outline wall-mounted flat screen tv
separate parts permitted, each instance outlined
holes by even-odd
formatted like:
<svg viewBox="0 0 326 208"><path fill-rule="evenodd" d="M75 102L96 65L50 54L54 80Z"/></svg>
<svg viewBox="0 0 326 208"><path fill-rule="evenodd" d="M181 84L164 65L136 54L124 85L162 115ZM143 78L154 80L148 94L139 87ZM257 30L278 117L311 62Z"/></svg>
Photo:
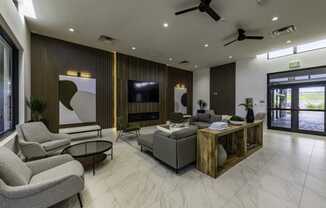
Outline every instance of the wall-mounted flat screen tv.
<svg viewBox="0 0 326 208"><path fill-rule="evenodd" d="M159 84L158 82L148 81L144 81L128 80L128 102L131 103L158 103L159 101Z"/></svg>

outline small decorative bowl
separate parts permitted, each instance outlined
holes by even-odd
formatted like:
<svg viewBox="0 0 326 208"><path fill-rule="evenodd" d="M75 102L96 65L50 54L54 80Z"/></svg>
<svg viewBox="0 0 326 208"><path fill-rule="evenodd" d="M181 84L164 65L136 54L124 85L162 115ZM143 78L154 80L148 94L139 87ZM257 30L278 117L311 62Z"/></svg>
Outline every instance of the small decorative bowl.
<svg viewBox="0 0 326 208"><path fill-rule="evenodd" d="M230 124L235 125L242 125L246 122L244 121L235 121L229 120Z"/></svg>

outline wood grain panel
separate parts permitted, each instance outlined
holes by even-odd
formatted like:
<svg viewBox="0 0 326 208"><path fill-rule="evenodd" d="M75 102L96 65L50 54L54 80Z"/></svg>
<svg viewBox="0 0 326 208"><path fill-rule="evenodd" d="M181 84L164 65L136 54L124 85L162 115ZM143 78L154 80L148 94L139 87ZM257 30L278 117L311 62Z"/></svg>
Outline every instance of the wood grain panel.
<svg viewBox="0 0 326 208"><path fill-rule="evenodd" d="M187 110L187 114L192 114L193 98L193 72L189 71L181 70L176 68L168 67L168 80L167 93L167 97L170 99L167 99L167 118L173 111L174 113L174 88L177 84L181 84L185 86L187 89L187 103L188 105Z"/></svg>
<svg viewBox="0 0 326 208"><path fill-rule="evenodd" d="M53 131L57 131L59 127L58 82L58 76L61 74L66 74L67 70L73 70L87 72L91 73L93 78L96 78L96 109L97 123L101 125L104 128L109 128L113 127L113 107L114 103L113 94L113 54L109 52L83 46L35 34L32 34L32 73L31 80L32 96L36 96L44 99L47 103L47 108L44 114L45 119L48 121L49 129Z"/></svg>
<svg viewBox="0 0 326 208"><path fill-rule="evenodd" d="M230 63L232 64L228 64L211 68L210 71L210 108L214 110L218 114L222 115L223 114L227 114L231 115L235 114L235 73L236 67L235 63Z"/></svg>
<svg viewBox="0 0 326 208"><path fill-rule="evenodd" d="M117 80L118 86L117 93L118 97L117 114L118 117L123 117L125 122L127 122L128 113L156 112L160 112L160 119L156 121L149 121L139 122L142 126L153 125L163 123L166 121L166 79L166 67L165 65L142 59L122 54L117 54ZM159 103L128 103L128 80L154 81L159 83Z"/></svg>

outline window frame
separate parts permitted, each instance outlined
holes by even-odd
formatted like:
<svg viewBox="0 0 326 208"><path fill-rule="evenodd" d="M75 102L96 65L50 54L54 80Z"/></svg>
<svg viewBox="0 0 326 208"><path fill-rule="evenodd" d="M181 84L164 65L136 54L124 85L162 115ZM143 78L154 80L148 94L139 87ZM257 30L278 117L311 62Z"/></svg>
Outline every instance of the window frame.
<svg viewBox="0 0 326 208"><path fill-rule="evenodd" d="M0 141L2 140L15 131L15 127L19 122L19 50L15 43L12 40L8 34L4 29L4 28L0 26L0 34L1 38L5 40L7 44L11 47L12 51L12 56L11 71L12 75L11 79L12 87L12 115L13 113L12 120L12 124L11 128L1 133L0 134Z"/></svg>

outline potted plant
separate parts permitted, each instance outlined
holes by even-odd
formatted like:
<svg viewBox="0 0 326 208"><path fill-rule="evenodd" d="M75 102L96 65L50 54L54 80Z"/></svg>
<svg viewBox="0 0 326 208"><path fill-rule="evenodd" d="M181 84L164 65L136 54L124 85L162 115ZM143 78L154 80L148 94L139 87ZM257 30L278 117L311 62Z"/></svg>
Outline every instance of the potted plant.
<svg viewBox="0 0 326 208"><path fill-rule="evenodd" d="M244 106L246 111L247 111L246 119L247 123L253 123L255 119L254 117L253 104L253 98L246 98L245 101L245 103L242 103L238 106Z"/></svg>
<svg viewBox="0 0 326 208"><path fill-rule="evenodd" d="M204 113L207 111L205 110L207 106L207 103L203 100L200 99L200 101L199 99L197 103L199 107L199 110L197 110L197 113Z"/></svg>
<svg viewBox="0 0 326 208"><path fill-rule="evenodd" d="M229 122L234 125L240 125L244 124L245 121L246 120L241 117L234 115L230 118Z"/></svg>
<svg viewBox="0 0 326 208"><path fill-rule="evenodd" d="M32 121L41 121L43 117L42 116L42 115L46 108L46 103L42 100L40 98L34 97L30 97L30 100L26 100L26 105L30 108L31 112L31 117Z"/></svg>

